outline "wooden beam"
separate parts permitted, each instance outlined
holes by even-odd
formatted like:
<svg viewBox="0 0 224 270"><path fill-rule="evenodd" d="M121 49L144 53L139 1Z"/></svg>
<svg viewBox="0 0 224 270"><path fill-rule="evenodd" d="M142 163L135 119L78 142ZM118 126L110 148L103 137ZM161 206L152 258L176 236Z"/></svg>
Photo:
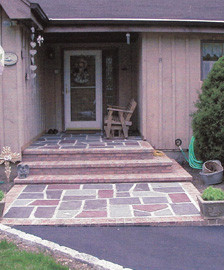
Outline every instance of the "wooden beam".
<svg viewBox="0 0 224 270"><path fill-rule="evenodd" d="M224 34L224 28L219 27L215 27L209 26L210 27L184 26L154 26L122 25L103 25L105 26L97 25L78 25L70 26L65 25L61 26L47 26L44 30L45 33L69 33L74 32L78 33L82 32L115 32L113 31L120 32L141 32L164 33L206 33Z"/></svg>

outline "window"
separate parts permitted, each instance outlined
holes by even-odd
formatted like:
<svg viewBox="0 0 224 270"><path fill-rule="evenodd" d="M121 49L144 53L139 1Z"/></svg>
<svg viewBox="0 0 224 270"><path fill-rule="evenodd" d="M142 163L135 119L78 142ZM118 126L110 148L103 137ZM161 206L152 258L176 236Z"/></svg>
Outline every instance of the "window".
<svg viewBox="0 0 224 270"><path fill-rule="evenodd" d="M204 80L205 79L212 68L214 63L222 56L224 55L224 42L203 42L202 45L202 80Z"/></svg>

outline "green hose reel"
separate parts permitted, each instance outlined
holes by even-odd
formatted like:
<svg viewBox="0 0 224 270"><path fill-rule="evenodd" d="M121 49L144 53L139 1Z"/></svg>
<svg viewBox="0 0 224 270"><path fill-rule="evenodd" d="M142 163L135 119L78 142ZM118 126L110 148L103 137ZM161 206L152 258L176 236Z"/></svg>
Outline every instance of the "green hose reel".
<svg viewBox="0 0 224 270"><path fill-rule="evenodd" d="M196 137L192 136L189 146L189 157L187 157L181 146L182 142L181 139L176 139L175 141L175 145L178 146L184 157L187 162L189 163L190 167L194 168L195 169L202 169L203 162L202 161L198 161L196 158L194 151L194 146L195 138Z"/></svg>

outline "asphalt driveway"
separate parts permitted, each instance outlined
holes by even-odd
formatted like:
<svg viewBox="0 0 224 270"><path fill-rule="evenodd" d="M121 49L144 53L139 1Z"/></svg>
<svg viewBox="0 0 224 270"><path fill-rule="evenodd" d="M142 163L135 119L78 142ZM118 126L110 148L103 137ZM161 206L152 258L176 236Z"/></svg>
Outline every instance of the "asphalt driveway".
<svg viewBox="0 0 224 270"><path fill-rule="evenodd" d="M15 226L15 228L20 230L77 250L121 265L136 270L222 270L224 266L224 226L216 227L63 227L41 226Z"/></svg>

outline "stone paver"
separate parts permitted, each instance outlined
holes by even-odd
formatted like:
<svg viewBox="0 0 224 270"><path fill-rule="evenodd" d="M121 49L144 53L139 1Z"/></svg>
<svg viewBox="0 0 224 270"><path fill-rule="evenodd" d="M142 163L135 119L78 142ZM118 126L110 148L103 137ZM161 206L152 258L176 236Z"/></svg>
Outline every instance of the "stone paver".
<svg viewBox="0 0 224 270"><path fill-rule="evenodd" d="M198 213L198 209L193 205L190 203L186 203L184 204L171 204L171 206L173 210L176 215L189 215L196 214Z"/></svg>
<svg viewBox="0 0 224 270"><path fill-rule="evenodd" d="M117 225L126 224L130 225L137 224L157 224L178 222L182 224L184 222L202 222L203 220L200 215L198 206L196 196L199 193L192 183L120 183L118 184L55 184L19 186L15 185L7 195L5 212L1 223L6 224L19 224L66 225Z"/></svg>
<svg viewBox="0 0 224 270"><path fill-rule="evenodd" d="M27 149L76 149L99 148L120 148L124 147L137 148L142 148L138 140L142 140L140 136L129 136L128 140L125 139L121 140L116 139L114 140L108 140L101 136L101 134L87 135L83 134L77 135L79 134L72 134L58 133L57 135L45 134L40 138L28 147Z"/></svg>

